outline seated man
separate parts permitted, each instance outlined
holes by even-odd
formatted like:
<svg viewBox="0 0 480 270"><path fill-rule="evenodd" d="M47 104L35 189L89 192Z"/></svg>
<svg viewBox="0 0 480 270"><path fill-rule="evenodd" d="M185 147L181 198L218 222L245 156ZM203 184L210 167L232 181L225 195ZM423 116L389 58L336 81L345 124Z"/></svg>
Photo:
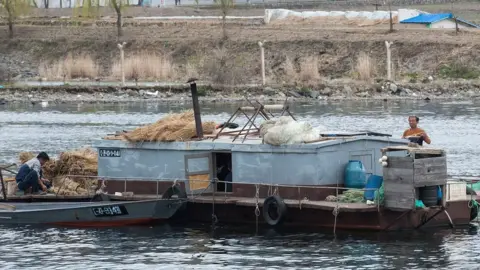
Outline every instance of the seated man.
<svg viewBox="0 0 480 270"><path fill-rule="evenodd" d="M18 189L27 193L30 191L32 193L38 193L40 188L42 191L46 192L51 185L48 181L42 178L42 166L49 160L49 156L45 152L41 152L37 157L30 160L26 162L20 167L18 172L15 178L17 183Z"/></svg>
<svg viewBox="0 0 480 270"><path fill-rule="evenodd" d="M423 141L424 141L428 144L432 143L429 137L425 131L417 126L420 119L416 116L409 116L408 120L409 122L410 128L404 131L402 138L408 139L412 142L418 143L419 145L423 145Z"/></svg>

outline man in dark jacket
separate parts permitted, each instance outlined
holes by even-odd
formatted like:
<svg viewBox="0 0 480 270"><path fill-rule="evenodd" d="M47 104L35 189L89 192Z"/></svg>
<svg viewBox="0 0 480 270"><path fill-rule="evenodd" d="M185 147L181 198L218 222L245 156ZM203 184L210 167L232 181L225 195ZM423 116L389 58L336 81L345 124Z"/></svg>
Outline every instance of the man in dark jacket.
<svg viewBox="0 0 480 270"><path fill-rule="evenodd" d="M51 185L48 181L42 178L42 166L49 160L49 156L45 152L41 152L37 157L30 160L25 163L20 167L18 172L15 178L18 188L26 193L30 191L33 193L38 193L40 188L42 191L46 192Z"/></svg>

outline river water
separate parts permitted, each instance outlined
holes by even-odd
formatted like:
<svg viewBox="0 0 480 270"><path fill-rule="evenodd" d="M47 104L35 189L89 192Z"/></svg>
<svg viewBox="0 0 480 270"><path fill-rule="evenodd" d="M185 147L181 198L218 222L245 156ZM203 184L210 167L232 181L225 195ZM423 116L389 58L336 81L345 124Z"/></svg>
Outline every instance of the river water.
<svg viewBox="0 0 480 270"><path fill-rule="evenodd" d="M331 232L277 232L270 230L257 233L249 229L231 228L218 228L214 232L208 227L203 226L186 228L165 225L156 227L137 227L97 230L34 227L30 226L14 227L0 226L0 269L248 269L423 269L427 268L448 269L480 269L480 242L476 224L469 228L389 234L340 232L335 239ZM480 101L468 101L429 102L423 101L343 101L293 105L292 110L300 120L308 121L315 126L323 125L330 130L369 130L388 133L398 138L408 126L407 117L413 113L420 117L420 126L430 134L433 146L447 149L449 174L463 176L480 176L480 131ZM61 151L89 145L95 140L109 133L153 122L170 112L190 108L189 104L130 103L126 104L27 104L9 104L0 106L0 163L16 162L20 151L46 151L54 155ZM239 105L216 104L212 105L202 105L202 120L226 121Z"/></svg>

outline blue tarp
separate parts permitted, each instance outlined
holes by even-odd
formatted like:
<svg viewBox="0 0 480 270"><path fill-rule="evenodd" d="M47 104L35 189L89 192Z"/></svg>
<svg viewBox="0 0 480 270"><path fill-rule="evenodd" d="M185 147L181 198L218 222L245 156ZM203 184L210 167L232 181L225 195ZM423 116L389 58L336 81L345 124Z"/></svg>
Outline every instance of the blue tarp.
<svg viewBox="0 0 480 270"><path fill-rule="evenodd" d="M441 14L421 14L415 17L410 18L402 21L399 23L412 23L427 24L436 22L453 17L452 13L443 13Z"/></svg>
<svg viewBox="0 0 480 270"><path fill-rule="evenodd" d="M433 23L447 19L453 19L454 17L452 13L440 13L438 14L421 14L415 17L410 18L399 22L401 23L405 23L422 24L429 24ZM458 21L468 25L476 28L480 28L480 26L474 24L457 17Z"/></svg>

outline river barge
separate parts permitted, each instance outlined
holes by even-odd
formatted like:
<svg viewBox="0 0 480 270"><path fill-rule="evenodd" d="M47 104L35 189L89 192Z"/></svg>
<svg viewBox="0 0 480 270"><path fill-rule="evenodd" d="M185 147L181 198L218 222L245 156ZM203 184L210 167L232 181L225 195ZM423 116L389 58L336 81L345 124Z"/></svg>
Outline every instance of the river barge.
<svg viewBox="0 0 480 270"><path fill-rule="evenodd" d="M265 223L270 225L327 227L342 229L394 230L419 228L425 226L451 226L468 224L472 218L468 196L450 198L446 191L450 188L447 179L445 150L410 146L403 140L388 137L363 135L346 138L332 139L305 144L277 146L263 144L260 138L250 138L242 142L232 142L230 138L208 139L188 142L131 144L123 141L102 140L94 144L100 151L109 151L116 154L99 157L99 178L108 181L107 187L108 193L129 192L137 194L130 199L140 198L146 195L155 196L175 184L188 195L187 216L189 221L211 222L213 216L214 221L229 223ZM345 167L350 160L360 160L364 165L367 174L383 175L385 204L348 203L325 201L328 196L341 194L345 191L344 178ZM416 210L415 201L420 198L420 190L427 186L440 186L443 194L437 205ZM232 182L224 183L216 179L218 163L226 159L231 162ZM388 156L386 168L376 161L384 156Z"/></svg>
<svg viewBox="0 0 480 270"><path fill-rule="evenodd" d="M202 134L200 114L194 86L192 86L197 134L196 139L173 142L149 142L133 143L122 140L102 139L95 142L94 146L98 151L98 180L104 186L110 200L141 200L161 197L167 200L175 196L187 202L186 206L177 217L187 222L212 222L277 226L294 226L339 229L384 230L416 229L426 227L467 225L477 215L476 196L465 194L465 183L448 181L447 159L445 150L413 145L406 140L393 138L389 135L372 132L344 133L321 133L318 139L293 144L273 145L265 143L255 122L260 115L265 121L274 117L273 111L279 111L281 116L288 115L294 119L286 103L282 105L252 104L248 107L240 107L226 123L241 115L247 116L248 122L240 130L226 132L222 129L215 134ZM364 202L340 202L337 198L351 188L345 184L345 169L351 160L361 161L366 175L383 176L384 199ZM425 198L425 190L433 191L436 199L437 189L441 190L440 197L427 207L417 208L416 202ZM231 181L220 181L217 176L220 166L231 167ZM56 196L57 200L81 200L82 198ZM373 191L379 193L380 187L375 187ZM337 200L329 200L333 195Z"/></svg>

